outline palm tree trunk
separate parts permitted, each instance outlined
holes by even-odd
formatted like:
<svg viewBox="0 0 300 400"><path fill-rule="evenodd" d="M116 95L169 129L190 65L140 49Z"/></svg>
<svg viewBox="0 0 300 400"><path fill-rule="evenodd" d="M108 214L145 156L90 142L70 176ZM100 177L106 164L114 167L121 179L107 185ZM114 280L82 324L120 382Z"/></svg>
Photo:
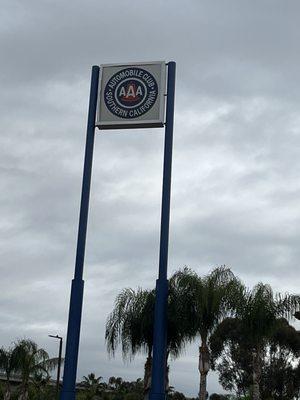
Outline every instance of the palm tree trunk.
<svg viewBox="0 0 300 400"><path fill-rule="evenodd" d="M254 371L253 373L253 400L260 400L260 395L259 384L256 378L256 375Z"/></svg>
<svg viewBox="0 0 300 400"><path fill-rule="evenodd" d="M253 400L260 400L260 389L259 384L261 372L260 369L260 353L261 352L257 351L253 353Z"/></svg>
<svg viewBox="0 0 300 400"><path fill-rule="evenodd" d="M28 389L26 385L25 388L24 386L19 396L18 400L28 400Z"/></svg>
<svg viewBox="0 0 300 400"><path fill-rule="evenodd" d="M145 400L148 399L149 393L151 386L152 365L152 359L151 350L150 352L149 350L148 355L144 368L144 398Z"/></svg>
<svg viewBox="0 0 300 400"><path fill-rule="evenodd" d="M11 398L11 392L10 385L9 381L7 381L6 386L4 397L4 400L10 400Z"/></svg>
<svg viewBox="0 0 300 400"><path fill-rule="evenodd" d="M28 400L28 392L23 392L25 393L21 393L18 398L18 400Z"/></svg>
<svg viewBox="0 0 300 400"><path fill-rule="evenodd" d="M168 392L170 387L169 386L169 367L168 362L169 354L169 350L167 350L166 357L166 364L165 381L165 390L167 394Z"/></svg>
<svg viewBox="0 0 300 400"><path fill-rule="evenodd" d="M204 400L206 399L206 395L207 389L206 391L207 385L207 374L201 374L200 372L200 381L199 398L200 400Z"/></svg>
<svg viewBox="0 0 300 400"><path fill-rule="evenodd" d="M148 400L149 394L151 388L152 370L152 360L151 349L148 353L148 355L144 368L144 400ZM166 392L168 392L169 388L169 368L168 363L169 351L167 351L166 364L166 373L165 384Z"/></svg>
<svg viewBox="0 0 300 400"><path fill-rule="evenodd" d="M199 349L199 366L198 366L200 374L200 381L199 396L199 400L204 400L206 399L207 385L207 375L210 369L210 354L209 349L207 345L206 340L202 340L202 345Z"/></svg>

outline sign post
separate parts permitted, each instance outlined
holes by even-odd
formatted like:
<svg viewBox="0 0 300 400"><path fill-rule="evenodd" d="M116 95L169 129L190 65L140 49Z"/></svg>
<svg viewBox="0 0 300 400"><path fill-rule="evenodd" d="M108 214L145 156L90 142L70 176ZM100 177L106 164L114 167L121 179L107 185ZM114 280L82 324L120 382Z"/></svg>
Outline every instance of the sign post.
<svg viewBox="0 0 300 400"><path fill-rule="evenodd" d="M161 221L160 251L159 264L159 276L156 285L155 316L154 321L153 353L152 376L151 387L149 400L164 400L166 396L166 375L167 361L166 357L167 337L167 312L168 290L167 270L168 262L169 229L170 211L171 176L172 164L173 133L174 117L175 90L176 62L168 62L167 98L166 122L165 129L164 162Z"/></svg>
<svg viewBox="0 0 300 400"><path fill-rule="evenodd" d="M175 62L168 62L168 69L167 95L165 95L166 64L162 62L150 62L131 64L109 64L101 66L100 93L98 89L100 68L93 65L92 72L85 154L82 189L74 280L72 282L67 336L63 385L60 400L75 400L75 392L78 356L84 285L83 272L89 202L94 142L95 126L101 129L124 129L156 127L165 127L164 163L159 266L159 275L156 285L156 294L152 378L152 386L150 394L150 400L164 400L166 376L167 312L168 286L167 274L169 231L171 176L174 110L175 80L175 74L176 66ZM164 123L165 103L165 96L167 96L166 118Z"/></svg>
<svg viewBox="0 0 300 400"><path fill-rule="evenodd" d="M89 205L90 189L94 143L95 129L95 122L97 106L99 74L99 66L93 66L92 71L90 92L88 118L84 164L81 199L77 245L74 279L72 281L69 314L64 370L63 385L60 397L61 400L75 400L75 392L77 368L78 355L82 309L84 284L83 277L83 272L85 249L87 226Z"/></svg>

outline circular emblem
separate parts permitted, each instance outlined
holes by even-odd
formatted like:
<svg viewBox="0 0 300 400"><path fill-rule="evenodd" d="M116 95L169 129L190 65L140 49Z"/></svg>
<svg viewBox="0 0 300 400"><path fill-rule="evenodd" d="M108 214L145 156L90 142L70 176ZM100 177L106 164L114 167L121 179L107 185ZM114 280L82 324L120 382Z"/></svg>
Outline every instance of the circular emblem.
<svg viewBox="0 0 300 400"><path fill-rule="evenodd" d="M158 86L156 80L150 72L138 67L129 67L119 71L110 78L106 84L104 91L104 99L107 109L113 114L121 118L128 119L138 118L148 112L156 102L158 94Z"/></svg>

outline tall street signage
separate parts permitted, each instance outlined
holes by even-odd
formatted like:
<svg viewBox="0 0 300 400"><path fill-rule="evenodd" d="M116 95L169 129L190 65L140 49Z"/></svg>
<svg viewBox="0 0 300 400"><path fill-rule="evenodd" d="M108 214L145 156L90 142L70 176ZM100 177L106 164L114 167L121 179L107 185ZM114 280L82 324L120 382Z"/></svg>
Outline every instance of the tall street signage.
<svg viewBox="0 0 300 400"><path fill-rule="evenodd" d="M113 64L92 67L88 117L82 187L79 220L74 277L72 281L64 367L63 385L60 394L60 400L76 400L76 381L84 287L83 275L91 180L95 133L95 127L102 129L116 129L165 127L163 178L159 262L159 271L156 283L155 310L153 336L153 354L151 390L149 394L149 400L166 400L166 392L167 324L168 281L167 277L170 209L172 157L174 114L175 86L176 65L175 61L166 62L151 62L127 64Z"/></svg>
<svg viewBox="0 0 300 400"><path fill-rule="evenodd" d="M164 123L166 72L166 66L165 62L149 62L145 63L125 64L106 64L101 66L100 88L96 126L101 129L119 129L134 128L163 127Z"/></svg>

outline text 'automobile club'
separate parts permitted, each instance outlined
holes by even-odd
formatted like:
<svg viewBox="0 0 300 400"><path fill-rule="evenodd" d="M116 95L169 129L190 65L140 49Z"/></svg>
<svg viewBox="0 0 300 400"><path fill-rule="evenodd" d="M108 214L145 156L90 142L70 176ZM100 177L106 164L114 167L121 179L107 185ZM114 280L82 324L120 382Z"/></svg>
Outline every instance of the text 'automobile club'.
<svg viewBox="0 0 300 400"><path fill-rule="evenodd" d="M101 69L101 78L97 125L101 129L162 127L164 123L165 93L165 81L166 70L164 62L151 62L149 63L139 63L132 65L103 65Z"/></svg>

